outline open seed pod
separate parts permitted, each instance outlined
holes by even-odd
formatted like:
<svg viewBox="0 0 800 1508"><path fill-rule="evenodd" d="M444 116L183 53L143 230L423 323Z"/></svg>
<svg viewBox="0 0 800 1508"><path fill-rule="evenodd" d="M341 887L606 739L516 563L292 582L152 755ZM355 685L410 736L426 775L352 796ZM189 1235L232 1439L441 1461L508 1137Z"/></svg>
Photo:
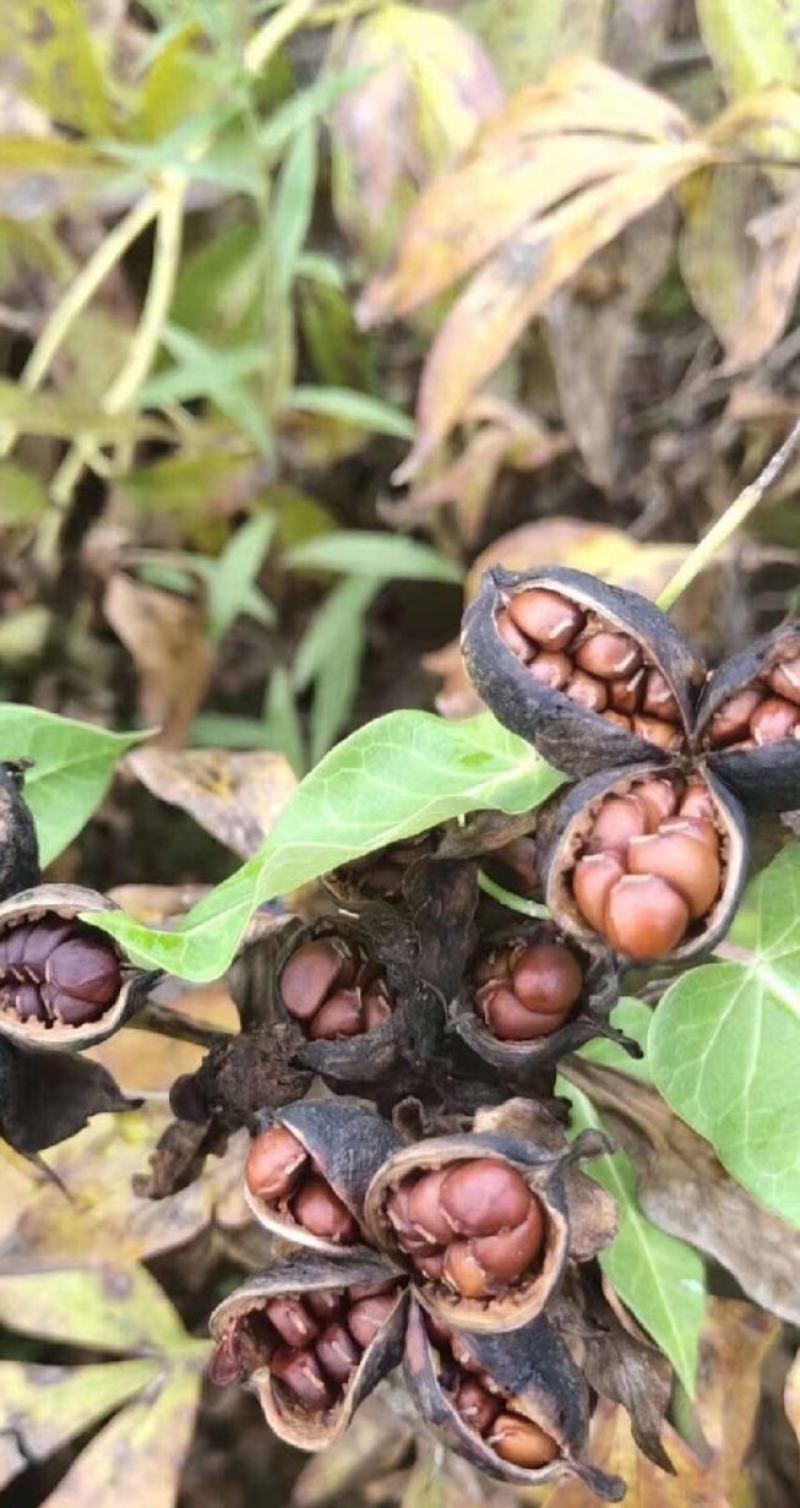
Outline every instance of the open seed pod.
<svg viewBox="0 0 800 1508"><path fill-rule="evenodd" d="M385 1121L356 1102L342 1098L335 1100L299 1102L262 1115L260 1133L251 1144L245 1171L244 1197L260 1225L293 1242L335 1256L364 1242L364 1199L372 1177L388 1157L402 1145L401 1136Z"/></svg>
<svg viewBox="0 0 800 1508"><path fill-rule="evenodd" d="M564 1149L544 1148L522 1138L501 1133L474 1132L429 1139L394 1152L375 1175L365 1200L365 1223L372 1241L408 1270L424 1307L439 1321L454 1328L498 1332L513 1330L536 1317L560 1282L572 1245L565 1172L575 1161L600 1151L596 1133L585 1133ZM598 1237L602 1245L614 1232ZM598 1246L580 1257L594 1256Z"/></svg>
<svg viewBox="0 0 800 1508"><path fill-rule="evenodd" d="M623 958L638 962L682 962L711 950L731 925L747 874L748 848L746 821L737 800L708 771L686 774L680 768L651 765L607 771L575 785L550 811L540 833L546 902L562 930L588 949L611 945Z"/></svg>
<svg viewBox="0 0 800 1508"><path fill-rule="evenodd" d="M695 699L706 673L703 664L665 615L640 594L612 587L583 572L560 568L520 573L497 568L486 573L481 589L464 616L462 650L469 675L484 701L503 724L530 741L548 761L572 776L588 776L606 767L646 761L664 761L686 749L693 720Z"/></svg>
<svg viewBox="0 0 800 1508"><path fill-rule="evenodd" d="M543 1315L511 1333L500 1336L449 1331L412 1300L407 1324L404 1366L408 1387L423 1417L440 1432L446 1444L490 1476L521 1486L535 1487L568 1474L578 1474L599 1497L619 1502L626 1488L619 1478L609 1476L580 1459L588 1432L590 1401L588 1388L564 1345Z"/></svg>
<svg viewBox="0 0 800 1508"><path fill-rule="evenodd" d="M386 1260L365 1252L357 1257L332 1259L316 1254L297 1254L247 1281L216 1308L208 1324L216 1346L209 1370L212 1381L222 1385L242 1381L256 1393L268 1424L287 1443L308 1451L319 1451L342 1435L358 1405L401 1359L408 1297L403 1278Z"/></svg>
<svg viewBox="0 0 800 1508"><path fill-rule="evenodd" d="M95 891L76 885L44 884L19 893L0 904L0 1032L31 1048L78 1050L94 1046L116 1031L141 1003L156 976L131 967L114 939L77 918L83 913L116 910L114 903Z"/></svg>
<svg viewBox="0 0 800 1508"><path fill-rule="evenodd" d="M722 664L710 677L698 710L695 739L698 750L706 756L709 768L750 808L777 811L800 807L800 621L783 625Z"/></svg>
<svg viewBox="0 0 800 1508"><path fill-rule="evenodd" d="M608 1023L608 1017L619 997L619 970L612 952L588 953L563 937L555 924L533 921L505 930L480 944L462 991L453 1008L454 1025L460 1036L476 1054L505 1072L518 1075L559 1058L600 1034L626 1045L627 1040Z"/></svg>

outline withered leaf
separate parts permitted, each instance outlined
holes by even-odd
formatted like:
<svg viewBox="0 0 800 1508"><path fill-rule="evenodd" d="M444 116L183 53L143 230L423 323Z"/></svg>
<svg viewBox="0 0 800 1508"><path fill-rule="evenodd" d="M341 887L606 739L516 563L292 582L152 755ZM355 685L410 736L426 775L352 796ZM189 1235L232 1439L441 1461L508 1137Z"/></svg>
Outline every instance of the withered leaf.
<svg viewBox="0 0 800 1508"><path fill-rule="evenodd" d="M99 1064L66 1052L28 1050L2 1039L0 1043L0 1133L15 1150L24 1154L34 1154L72 1137L85 1126L90 1117L103 1113L134 1110L139 1102L125 1096L108 1071Z"/></svg>
<svg viewBox="0 0 800 1508"><path fill-rule="evenodd" d="M173 747L181 743L207 689L213 666L213 653L205 628L203 611L197 604L135 580L118 571L109 580L104 599L104 612L110 624L133 657L139 676L139 695L142 718L146 724L161 727L160 742Z"/></svg>
<svg viewBox="0 0 800 1508"><path fill-rule="evenodd" d="M242 859L248 859L259 849L298 782L284 755L273 751L238 753L222 750L173 750L147 748L138 750L127 762L132 771L154 795L188 812L199 824Z"/></svg>

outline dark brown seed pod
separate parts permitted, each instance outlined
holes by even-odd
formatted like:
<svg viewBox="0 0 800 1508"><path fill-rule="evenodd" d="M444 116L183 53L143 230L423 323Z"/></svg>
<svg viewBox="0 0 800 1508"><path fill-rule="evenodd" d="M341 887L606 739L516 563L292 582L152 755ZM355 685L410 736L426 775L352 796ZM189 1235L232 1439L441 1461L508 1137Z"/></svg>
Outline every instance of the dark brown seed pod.
<svg viewBox="0 0 800 1508"><path fill-rule="evenodd" d="M583 1479L599 1497L619 1502L625 1489L621 1479L606 1475L582 1459L588 1433L590 1401L589 1390L563 1342L544 1315L503 1336L460 1332L456 1335L428 1317L418 1303L412 1300L407 1323L404 1368L408 1388L423 1418L436 1429L446 1445L495 1478L521 1486L535 1487L573 1473Z"/></svg>
<svg viewBox="0 0 800 1508"><path fill-rule="evenodd" d="M706 670L694 651L657 606L635 593L612 587L583 572L561 569L516 574L498 567L486 573L481 589L465 614L461 646L469 674L484 701L503 724L530 741L548 761L572 776L587 776L609 767L668 758L686 750L693 722L695 701ZM538 653L566 656L575 669L559 688L560 677L531 674ZM506 611L515 629L533 649L530 659L517 653L498 629L498 618ZM632 726L620 726L620 715L636 715Z"/></svg>
<svg viewBox="0 0 800 1508"><path fill-rule="evenodd" d="M598 1036L607 1036L639 1054L639 1049L608 1024L608 1018L619 997L619 966L611 951L588 953L563 936L554 924L534 921L500 931L481 943L464 986L450 1011L457 1033L478 1056L510 1075L524 1077L531 1069L554 1061ZM575 974L562 956L562 949L574 966Z"/></svg>
<svg viewBox="0 0 800 1508"><path fill-rule="evenodd" d="M402 1357L407 1301L403 1277L384 1259L369 1253L332 1260L318 1254L297 1254L249 1280L216 1308L208 1324L216 1347L209 1368L211 1379L219 1384L242 1383L256 1394L268 1424L282 1440L306 1451L318 1451L341 1436L361 1402ZM376 1291L372 1306L374 1324L368 1326L358 1319L368 1301L358 1296L364 1286ZM335 1312L336 1318L325 1317L325 1307Z"/></svg>
<svg viewBox="0 0 800 1508"><path fill-rule="evenodd" d="M748 848L746 821L737 801L709 772L686 775L681 769L651 765L604 772L574 786L550 811L542 827L540 853L547 903L563 932L589 950L610 945L624 958L642 962L681 962L710 951L731 925L747 874ZM628 809L639 807L645 815L645 832L637 835L628 820ZM674 813L661 817L669 808L664 786L674 790Z"/></svg>
<svg viewBox="0 0 800 1508"><path fill-rule="evenodd" d="M709 767L747 807L757 810L783 811L800 807L800 623L796 621L783 625L722 664L709 679L698 709L694 740L696 750L706 758Z"/></svg>
<svg viewBox="0 0 800 1508"><path fill-rule="evenodd" d="M402 1146L402 1139L386 1121L356 1102L341 1098L327 1101L302 1101L262 1115L259 1135L252 1141L245 1172L244 1196L259 1224L289 1240L332 1256L359 1246L365 1241L363 1218L364 1199L371 1179L387 1157Z"/></svg>
<svg viewBox="0 0 800 1508"><path fill-rule="evenodd" d="M130 966L113 938L79 919L84 914L118 909L105 896L81 886L46 884L18 894L0 904L0 1032L25 1045L35 1048L77 1050L96 1045L117 1030L141 1003L156 975L143 973Z"/></svg>
<svg viewBox="0 0 800 1508"><path fill-rule="evenodd" d="M595 1155L601 1147L595 1135L579 1137L568 1147L554 1151L515 1136L492 1132L473 1132L427 1140L398 1150L377 1170L364 1205L365 1226L373 1243L404 1265L415 1284L421 1303L435 1319L454 1328L503 1332L514 1329L535 1317L559 1285L571 1247L570 1217L564 1173L574 1159ZM610 1235L597 1236L602 1245Z"/></svg>

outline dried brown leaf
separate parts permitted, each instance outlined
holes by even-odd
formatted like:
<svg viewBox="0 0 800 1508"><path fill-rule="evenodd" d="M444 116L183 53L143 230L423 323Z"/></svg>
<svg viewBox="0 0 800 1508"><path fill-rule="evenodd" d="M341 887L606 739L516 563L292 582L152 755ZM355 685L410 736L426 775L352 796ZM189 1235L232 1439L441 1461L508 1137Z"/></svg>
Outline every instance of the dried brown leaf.
<svg viewBox="0 0 800 1508"><path fill-rule="evenodd" d="M196 604L157 588L141 583L120 572L110 578L104 600L104 611L109 623L132 655L138 671L140 707L144 723L161 726L160 742L173 747L180 744L207 690L213 667L213 653L206 633L203 611Z"/></svg>
<svg viewBox="0 0 800 1508"><path fill-rule="evenodd" d="M171 751L152 747L138 751L143 757L131 757L128 763L133 772L154 795L186 811L207 831L243 859L249 859L261 846L297 785L297 779L284 755L270 751L235 753L223 750Z"/></svg>

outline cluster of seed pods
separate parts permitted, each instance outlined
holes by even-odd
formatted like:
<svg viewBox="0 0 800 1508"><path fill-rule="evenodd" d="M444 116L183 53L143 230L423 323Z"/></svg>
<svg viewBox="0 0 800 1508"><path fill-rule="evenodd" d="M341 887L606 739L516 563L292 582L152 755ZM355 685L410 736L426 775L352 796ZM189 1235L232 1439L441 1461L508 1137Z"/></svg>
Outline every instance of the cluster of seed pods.
<svg viewBox="0 0 800 1508"><path fill-rule="evenodd" d="M316 938L300 945L284 964L279 981L280 1000L286 1012L301 1025L304 1032L311 1041L334 1041L354 1037L377 1029L390 1019L395 1003L380 970L363 952L356 943L337 936Z"/></svg>

